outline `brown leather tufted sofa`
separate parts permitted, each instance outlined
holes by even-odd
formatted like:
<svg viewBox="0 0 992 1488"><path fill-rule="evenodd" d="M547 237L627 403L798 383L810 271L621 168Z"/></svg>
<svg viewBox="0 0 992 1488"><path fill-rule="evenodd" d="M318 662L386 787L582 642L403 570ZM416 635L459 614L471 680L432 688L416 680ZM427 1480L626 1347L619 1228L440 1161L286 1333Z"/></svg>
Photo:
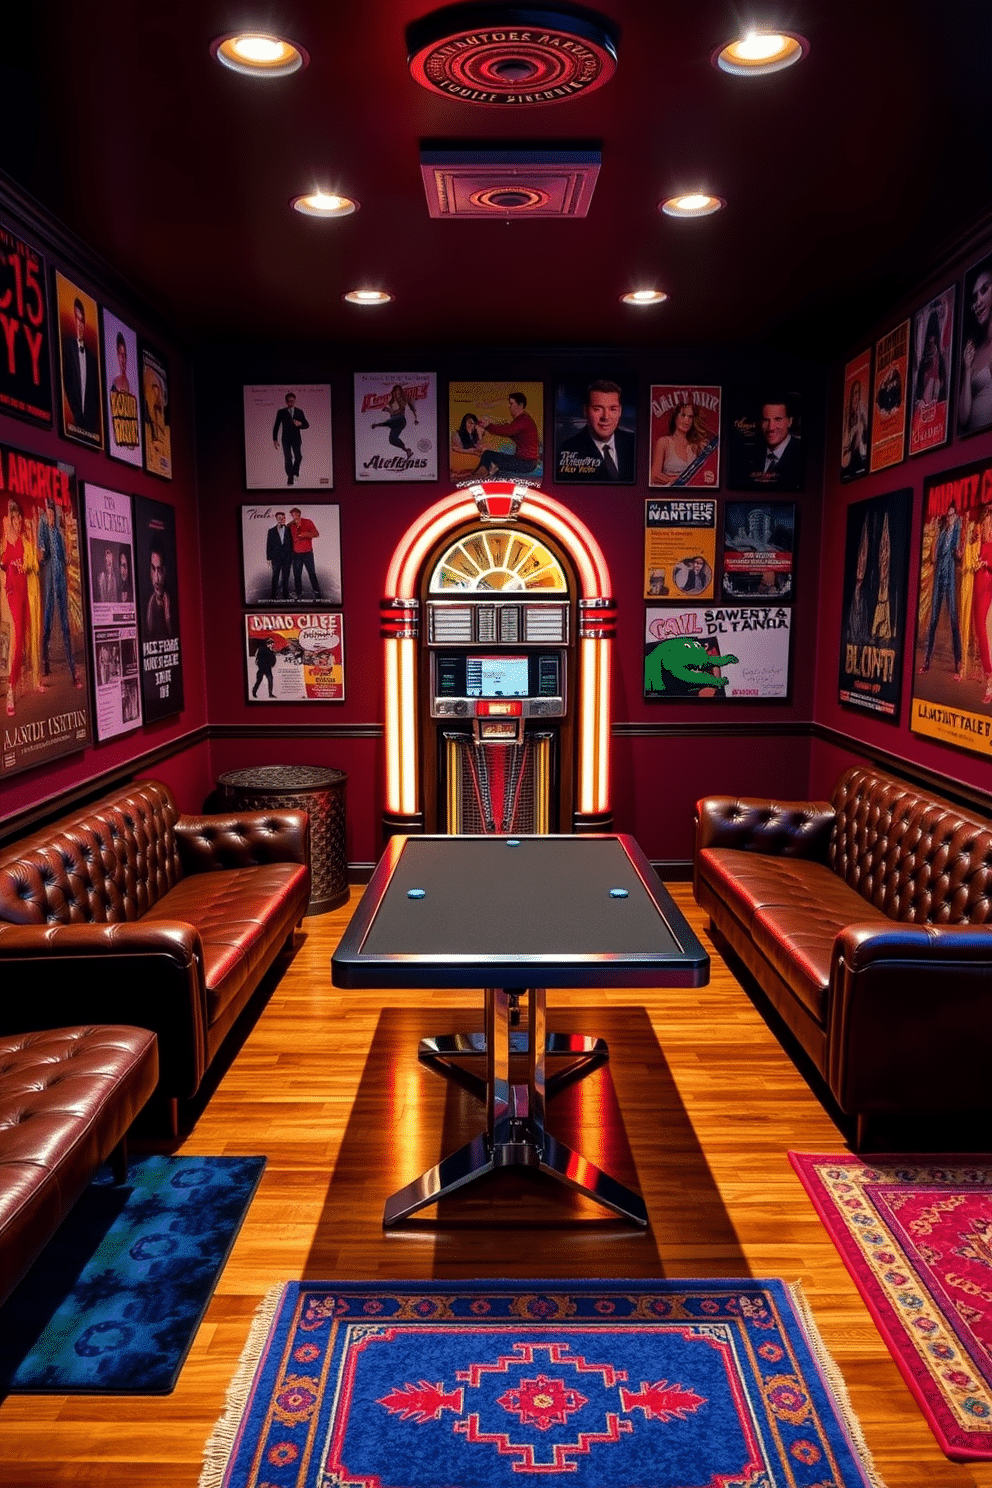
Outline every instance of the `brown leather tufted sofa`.
<svg viewBox="0 0 992 1488"><path fill-rule="evenodd" d="M118 1182L126 1176L125 1134L155 1089L158 1067L155 1034L136 1027L73 1027L0 1038L0 1304L10 1294L105 1160L113 1154Z"/></svg>
<svg viewBox="0 0 992 1488"><path fill-rule="evenodd" d="M144 779L0 851L0 1034L86 1023L137 1024L158 1034L161 1093L170 1101L174 1127L178 1101L194 1095L228 1031L306 912L310 888L307 815L302 811L280 810L197 816L180 815L167 785Z"/></svg>
<svg viewBox="0 0 992 1488"><path fill-rule="evenodd" d="M807 803L712 796L698 802L693 890L717 934L743 962L823 1077L842 1112L857 1118L856 1144L864 1145L871 1117L957 1115L965 1122L992 1114L992 826L988 819L870 768L854 767L841 776L830 802Z"/></svg>

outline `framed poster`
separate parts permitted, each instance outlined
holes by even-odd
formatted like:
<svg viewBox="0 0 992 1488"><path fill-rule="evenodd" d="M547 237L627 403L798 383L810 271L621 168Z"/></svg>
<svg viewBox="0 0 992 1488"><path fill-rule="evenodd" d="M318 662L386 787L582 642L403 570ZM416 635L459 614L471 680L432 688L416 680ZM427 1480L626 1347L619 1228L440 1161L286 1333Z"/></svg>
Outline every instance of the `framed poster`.
<svg viewBox="0 0 992 1488"><path fill-rule="evenodd" d="M905 489L849 505L847 514L838 697L842 704L897 720L899 716L902 686L912 489Z"/></svg>
<svg viewBox="0 0 992 1488"><path fill-rule="evenodd" d="M957 433L965 436L992 427L992 253L966 271L964 280L957 403Z"/></svg>
<svg viewBox="0 0 992 1488"><path fill-rule="evenodd" d="M163 355L144 343L141 348L141 377L144 436L144 466L147 472L172 480L171 422L168 369Z"/></svg>
<svg viewBox="0 0 992 1488"><path fill-rule="evenodd" d="M80 750L92 742L91 708L88 695L79 514L74 467L0 443L0 500L3 514L0 547L2 591L0 606L0 673L4 686L3 747L0 757L0 779Z"/></svg>
<svg viewBox="0 0 992 1488"><path fill-rule="evenodd" d="M44 260L40 254L0 221L0 329L0 411L49 427L53 420L50 338L46 273Z"/></svg>
<svg viewBox="0 0 992 1488"><path fill-rule="evenodd" d="M55 277L61 376L61 395L59 400L62 432L65 437L92 448L103 449L103 405L100 369L98 309L96 301L58 271Z"/></svg>
<svg viewBox="0 0 992 1488"><path fill-rule="evenodd" d="M250 613L245 616L246 699L250 702L331 702L344 700L343 641L343 612L312 612L298 610L278 613Z"/></svg>
<svg viewBox="0 0 992 1488"><path fill-rule="evenodd" d="M300 507L283 502L241 506L241 524L244 604L253 607L268 605L285 607L291 604L341 605L342 601L340 530L340 508L336 505L309 504Z"/></svg>
<svg viewBox="0 0 992 1488"><path fill-rule="evenodd" d="M635 481L637 448L636 435L637 402L635 384L625 379L622 383L604 375L583 380L570 380L557 385L555 403L555 481L580 485L631 483Z"/></svg>
<svg viewBox="0 0 992 1488"><path fill-rule="evenodd" d="M789 659L792 610L782 607L689 608L672 605L646 609L644 697L684 702L693 699L733 698L738 700L786 699L789 691Z"/></svg>
<svg viewBox="0 0 992 1488"><path fill-rule="evenodd" d="M243 386L245 440L246 488L266 490L289 486L312 490L331 489L333 485L331 407L331 388L329 384L282 383Z"/></svg>
<svg viewBox="0 0 992 1488"><path fill-rule="evenodd" d="M650 388L650 442L649 487L701 487L716 490L719 484L721 388L712 386L681 387L655 384Z"/></svg>
<svg viewBox="0 0 992 1488"><path fill-rule="evenodd" d="M419 481L436 480L438 475L437 437L437 379L434 373L383 373L368 372L354 374L355 479L361 481Z"/></svg>
<svg viewBox="0 0 992 1488"><path fill-rule="evenodd" d="M796 503L753 501L731 501L724 507L723 567L721 587L723 599L732 600L742 599L774 603L794 599L795 593Z"/></svg>
<svg viewBox="0 0 992 1488"><path fill-rule="evenodd" d="M141 691L145 722L152 722L183 711L184 693L177 582L177 565L174 509L167 504L137 495L134 499L134 534L136 587L139 623Z"/></svg>
<svg viewBox="0 0 992 1488"><path fill-rule="evenodd" d="M871 352L870 348L846 364L844 371L843 402L841 429L840 480L847 482L866 475L868 471L870 422L870 388Z"/></svg>
<svg viewBox="0 0 992 1488"><path fill-rule="evenodd" d="M139 364L137 338L133 330L104 307L102 319L103 345L103 362L106 373L107 425L107 452L111 457L138 468L142 467L142 416L138 398L138 374Z"/></svg>
<svg viewBox="0 0 992 1488"><path fill-rule="evenodd" d="M544 474L544 390L542 382L523 381L519 382L449 382L449 473L454 482L474 477L481 479L519 479L532 483L541 482Z"/></svg>
<svg viewBox="0 0 992 1488"><path fill-rule="evenodd" d="M874 473L899 463L904 459L908 408L909 320L907 319L875 342L870 457L870 471Z"/></svg>
<svg viewBox="0 0 992 1488"><path fill-rule="evenodd" d="M805 481L804 452L802 440L801 399L798 393L769 386L734 389L730 396L728 438L728 485L735 490L802 490Z"/></svg>
<svg viewBox="0 0 992 1488"><path fill-rule="evenodd" d="M944 445L950 437L950 392L956 293L956 285L951 285L916 312L913 318L909 442L910 456Z"/></svg>
<svg viewBox="0 0 992 1488"><path fill-rule="evenodd" d="M992 757L992 456L984 460L937 474L924 481L922 528L913 687L910 726L913 732Z"/></svg>
<svg viewBox="0 0 992 1488"><path fill-rule="evenodd" d="M716 499L683 497L676 498L656 498L645 501L645 557L644 598L674 596L678 598L713 599L716 540Z"/></svg>
<svg viewBox="0 0 992 1488"><path fill-rule="evenodd" d="M134 557L131 497L88 482L83 486L83 510L88 552L90 625L95 697L97 738L104 741L140 726L141 717L136 594L134 584Z"/></svg>

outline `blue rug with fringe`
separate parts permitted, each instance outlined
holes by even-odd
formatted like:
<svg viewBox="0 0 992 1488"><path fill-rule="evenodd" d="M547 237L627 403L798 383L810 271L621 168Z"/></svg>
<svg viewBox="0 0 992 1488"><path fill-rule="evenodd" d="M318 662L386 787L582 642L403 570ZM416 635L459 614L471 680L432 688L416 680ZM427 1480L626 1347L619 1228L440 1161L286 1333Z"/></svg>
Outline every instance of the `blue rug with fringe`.
<svg viewBox="0 0 992 1488"><path fill-rule="evenodd" d="M151 1155L131 1158L127 1183L115 1186L109 1166L101 1169L23 1281L0 1310L0 1393L166 1393L172 1390L260 1179L265 1157L175 1157Z"/></svg>
<svg viewBox="0 0 992 1488"><path fill-rule="evenodd" d="M209 1441L200 1488L490 1488L558 1480L582 1488L866 1488L878 1484L840 1382L828 1383L829 1361L799 1293L778 1280L300 1283L277 1289L262 1306L229 1396L228 1410Z"/></svg>

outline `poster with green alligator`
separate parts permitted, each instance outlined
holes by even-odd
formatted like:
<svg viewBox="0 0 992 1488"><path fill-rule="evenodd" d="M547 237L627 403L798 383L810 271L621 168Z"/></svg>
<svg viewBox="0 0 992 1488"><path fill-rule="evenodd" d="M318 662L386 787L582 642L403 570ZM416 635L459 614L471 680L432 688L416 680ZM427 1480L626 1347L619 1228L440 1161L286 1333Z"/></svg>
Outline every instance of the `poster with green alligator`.
<svg viewBox="0 0 992 1488"><path fill-rule="evenodd" d="M681 702L722 698L740 701L788 698L792 609L764 604L751 606L703 607L662 606L646 608L644 691L646 698Z"/></svg>

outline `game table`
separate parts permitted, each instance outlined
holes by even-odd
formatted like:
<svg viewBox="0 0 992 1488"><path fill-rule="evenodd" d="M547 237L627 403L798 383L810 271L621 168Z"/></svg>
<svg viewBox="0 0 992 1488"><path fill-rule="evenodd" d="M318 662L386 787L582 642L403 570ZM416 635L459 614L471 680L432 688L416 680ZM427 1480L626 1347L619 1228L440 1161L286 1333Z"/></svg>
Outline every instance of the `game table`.
<svg viewBox="0 0 992 1488"><path fill-rule="evenodd" d="M420 1059L462 1081L486 1100L487 1125L477 1137L388 1198L383 1223L387 1228L497 1168L521 1166L537 1169L641 1226L648 1222L643 1198L551 1135L546 1126L546 1098L565 1081L586 1073L608 1057L606 1042L594 1036L547 1033L545 989L704 985L709 979L709 959L634 839L626 834L518 836L396 836L391 839L331 961L333 985L344 988L484 988L484 1031L421 1040ZM511 1084L510 1056L527 1054L527 1083ZM548 1078L546 1060L567 1056L568 1069ZM527 993L527 1029L517 1028L520 994ZM463 1068L463 1061L484 1063L484 1077Z"/></svg>

